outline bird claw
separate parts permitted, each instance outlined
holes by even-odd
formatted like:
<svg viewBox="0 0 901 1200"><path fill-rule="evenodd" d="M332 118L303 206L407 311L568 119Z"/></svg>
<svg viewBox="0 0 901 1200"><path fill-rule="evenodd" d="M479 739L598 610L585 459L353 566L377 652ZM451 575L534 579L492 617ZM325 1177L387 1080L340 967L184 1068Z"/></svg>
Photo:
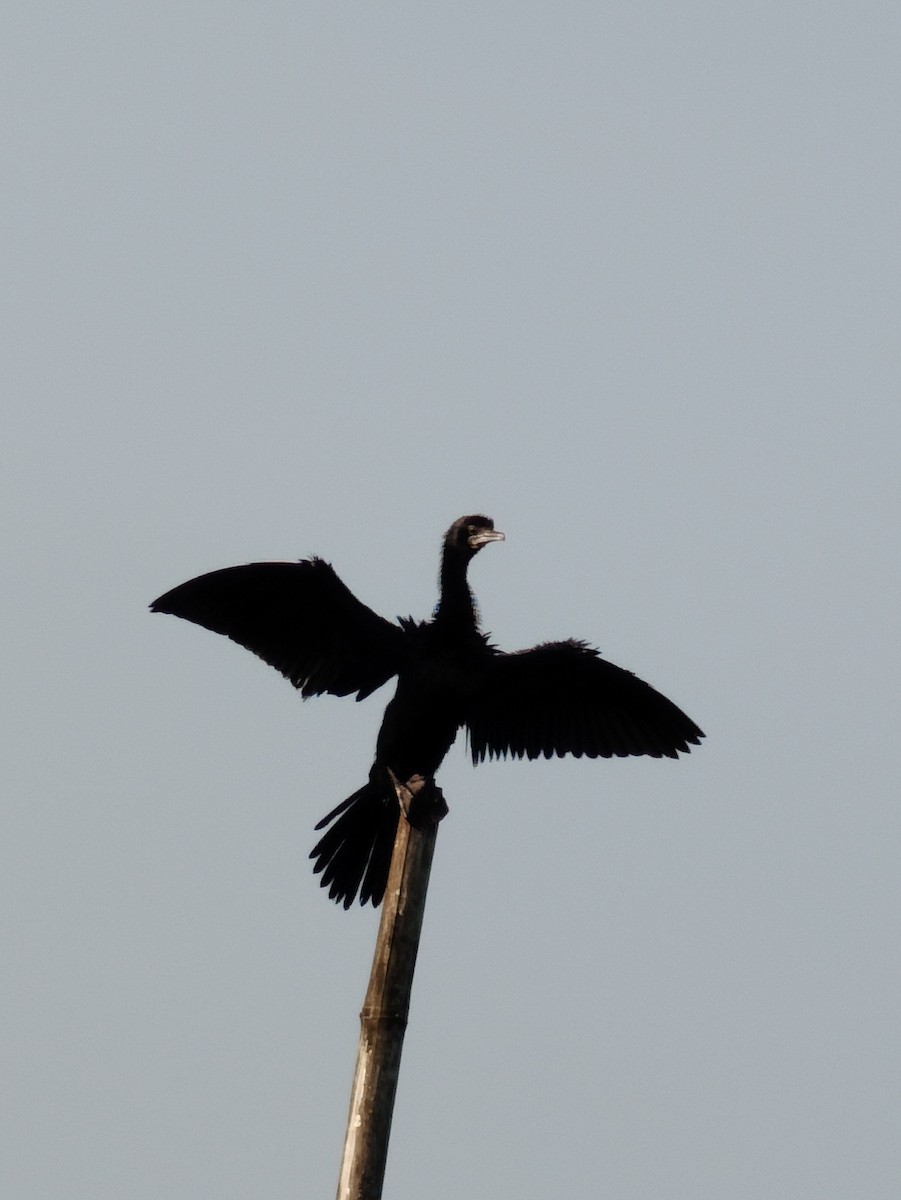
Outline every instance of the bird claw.
<svg viewBox="0 0 901 1200"><path fill-rule="evenodd" d="M395 790L404 817L413 828L422 829L430 825L435 825L446 816L449 810L441 788L435 784L434 779L416 775L404 782L399 781L389 767L388 772Z"/></svg>

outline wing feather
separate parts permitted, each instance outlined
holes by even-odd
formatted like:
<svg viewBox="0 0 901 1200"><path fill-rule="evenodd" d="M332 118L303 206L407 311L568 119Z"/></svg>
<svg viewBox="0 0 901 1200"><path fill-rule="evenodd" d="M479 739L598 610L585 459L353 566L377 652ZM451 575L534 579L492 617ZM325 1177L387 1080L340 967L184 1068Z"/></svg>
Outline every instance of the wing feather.
<svg viewBox="0 0 901 1200"><path fill-rule="evenodd" d="M473 762L509 755L531 759L566 755L600 757L641 755L677 757L680 752L686 753L704 737L698 726L667 698L633 674L603 659L595 649L575 640L544 644L513 654L495 654L488 662L468 710L467 725Z"/></svg>
<svg viewBox="0 0 901 1200"><path fill-rule="evenodd" d="M356 692L359 700L370 694L398 672L403 656L403 629L382 618L358 600L323 559L313 558L296 562L255 563L218 570L183 583L152 602L151 611L173 614L221 634L250 650L287 677L306 697L326 693L342 696Z"/></svg>

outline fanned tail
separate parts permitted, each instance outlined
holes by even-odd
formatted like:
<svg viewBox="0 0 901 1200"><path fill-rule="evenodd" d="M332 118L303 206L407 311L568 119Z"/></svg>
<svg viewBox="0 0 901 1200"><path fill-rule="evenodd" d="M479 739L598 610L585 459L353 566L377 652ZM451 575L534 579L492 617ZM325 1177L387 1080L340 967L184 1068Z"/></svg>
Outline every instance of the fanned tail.
<svg viewBox="0 0 901 1200"><path fill-rule="evenodd" d="M369 902L376 906L380 905L386 887L399 816L399 804L387 774L385 779L371 778L366 785L351 795L316 824L316 830L329 826L309 856L314 860L314 873L321 873L321 886L329 888L329 897L349 909L358 893L362 906Z"/></svg>

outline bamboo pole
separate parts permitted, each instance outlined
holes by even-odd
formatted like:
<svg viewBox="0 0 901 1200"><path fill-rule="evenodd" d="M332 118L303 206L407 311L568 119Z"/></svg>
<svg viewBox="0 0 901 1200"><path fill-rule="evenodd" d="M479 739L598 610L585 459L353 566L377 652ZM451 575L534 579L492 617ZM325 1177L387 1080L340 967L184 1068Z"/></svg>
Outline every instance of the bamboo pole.
<svg viewBox="0 0 901 1200"><path fill-rule="evenodd" d="M336 1200L380 1200L403 1042L438 822L448 811L440 790L432 781L416 776L402 784L391 774L403 816L398 825L367 992L360 1016L361 1030Z"/></svg>

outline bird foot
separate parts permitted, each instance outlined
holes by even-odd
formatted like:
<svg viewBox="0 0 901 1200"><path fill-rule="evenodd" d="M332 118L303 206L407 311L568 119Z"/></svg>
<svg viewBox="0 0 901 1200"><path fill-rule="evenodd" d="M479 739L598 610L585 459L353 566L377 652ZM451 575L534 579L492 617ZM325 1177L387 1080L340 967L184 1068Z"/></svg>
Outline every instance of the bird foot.
<svg viewBox="0 0 901 1200"><path fill-rule="evenodd" d="M405 818L412 827L419 829L436 824L446 816L449 810L440 787L435 784L434 779L416 775L404 782L399 781L389 767L388 771Z"/></svg>

